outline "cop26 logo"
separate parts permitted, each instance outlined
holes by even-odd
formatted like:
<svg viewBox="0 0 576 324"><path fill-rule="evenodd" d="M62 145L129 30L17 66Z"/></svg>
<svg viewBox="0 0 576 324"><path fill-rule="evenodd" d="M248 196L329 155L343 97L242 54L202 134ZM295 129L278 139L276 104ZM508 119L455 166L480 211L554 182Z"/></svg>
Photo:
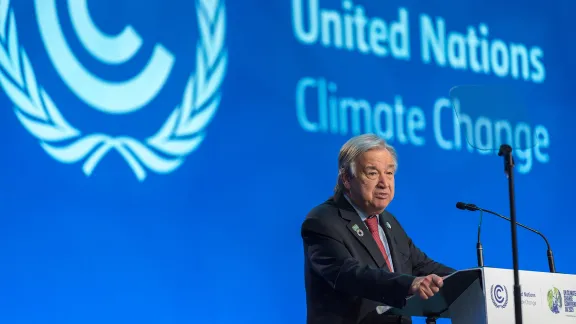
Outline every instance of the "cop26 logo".
<svg viewBox="0 0 576 324"><path fill-rule="evenodd" d="M83 161L82 169L87 176L91 175L102 158L111 150L117 150L141 182L147 177L147 169L160 174L170 173L180 166L186 157L196 149L204 139L207 127L214 116L220 103L220 88L227 68L227 52L224 45L225 29L225 9L223 0L196 0L196 12L199 28L199 38L196 48L196 71L189 76L181 101L159 128L156 133L145 139L137 139L130 136L115 137L102 133L84 133L70 124L60 112L57 104L37 80L35 71L24 48L19 43L16 19L10 0L1 0L0 6L0 84L13 103L16 116L25 128L38 139L42 148L57 161L70 164ZM69 89L89 106L107 114L127 114L141 109L155 97L164 85L173 68L174 56L163 46L156 44L146 67L133 78L122 82L109 82L87 71L75 56L65 38L57 17L56 0L35 0L36 13L41 37L50 59L56 70ZM128 25L119 35L111 36L101 33L92 21L87 6L87 0L68 0L68 8L73 28L85 49L104 64L117 65L127 62L137 53L143 40L132 27Z"/></svg>

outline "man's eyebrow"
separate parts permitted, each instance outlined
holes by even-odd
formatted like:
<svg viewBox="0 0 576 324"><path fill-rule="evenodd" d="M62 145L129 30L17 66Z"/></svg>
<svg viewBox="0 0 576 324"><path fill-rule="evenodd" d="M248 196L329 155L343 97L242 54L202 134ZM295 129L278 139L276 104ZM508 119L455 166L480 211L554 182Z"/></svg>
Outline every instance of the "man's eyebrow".
<svg viewBox="0 0 576 324"><path fill-rule="evenodd" d="M396 165L394 164L390 164L386 167L386 171L389 172L390 172L390 171L395 173L396 171Z"/></svg>
<svg viewBox="0 0 576 324"><path fill-rule="evenodd" d="M378 172L378 168L376 166L372 165L368 165L364 167L364 169L369 170L377 170ZM397 169L395 164L388 164L385 169L388 170L392 169L393 170Z"/></svg>

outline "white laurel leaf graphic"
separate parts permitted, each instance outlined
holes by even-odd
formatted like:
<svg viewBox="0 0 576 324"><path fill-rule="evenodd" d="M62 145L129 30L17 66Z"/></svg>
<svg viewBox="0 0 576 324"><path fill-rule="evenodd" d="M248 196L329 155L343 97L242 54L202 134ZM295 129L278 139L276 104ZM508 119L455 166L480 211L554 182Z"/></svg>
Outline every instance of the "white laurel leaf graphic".
<svg viewBox="0 0 576 324"><path fill-rule="evenodd" d="M190 77L185 90L181 106L176 109L157 133L147 140L147 144L168 155L177 156L182 156L184 152L193 151L204 139L203 129L210 123L220 103L220 95L217 91L223 81L227 62L227 53L224 49L224 38L225 32L223 27L225 20L225 11L223 6L216 1L204 0L199 6L197 13L201 40L197 46L196 57L196 75Z"/></svg>
<svg viewBox="0 0 576 324"><path fill-rule="evenodd" d="M76 163L83 160L83 171L87 176L91 175L102 158L111 150L116 150L124 159L141 182L147 177L146 169L162 174L171 172L181 165L185 157L194 151L201 143L205 136L205 129L215 115L221 99L219 91L227 66L227 52L224 46L225 32L225 8L222 0L201 0L197 2L197 15L200 35L196 50L196 72L189 77L182 100L157 132L143 143L129 136L115 137L99 133L84 135L68 123L48 94L37 82L36 76L27 54L19 44L14 13L9 0L0 2L0 72L0 84L15 106L15 114L24 127L39 140L42 148L55 159L63 163Z"/></svg>

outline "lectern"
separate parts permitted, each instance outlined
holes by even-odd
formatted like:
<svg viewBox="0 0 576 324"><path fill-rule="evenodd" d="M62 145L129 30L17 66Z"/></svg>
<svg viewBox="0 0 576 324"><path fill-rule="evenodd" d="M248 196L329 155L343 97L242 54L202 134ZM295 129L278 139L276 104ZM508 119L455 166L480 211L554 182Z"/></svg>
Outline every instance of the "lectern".
<svg viewBox="0 0 576 324"><path fill-rule="evenodd" d="M503 324L514 323L514 300L513 295L514 279L512 270L493 268L477 268L455 272L444 279L444 285L438 294L427 300L423 300L418 297L410 297L403 308L392 308L386 313L409 316L422 317L450 318L453 324ZM519 276L522 289L521 296L523 320L524 324L549 324L576 323L576 275L527 271L520 271Z"/></svg>

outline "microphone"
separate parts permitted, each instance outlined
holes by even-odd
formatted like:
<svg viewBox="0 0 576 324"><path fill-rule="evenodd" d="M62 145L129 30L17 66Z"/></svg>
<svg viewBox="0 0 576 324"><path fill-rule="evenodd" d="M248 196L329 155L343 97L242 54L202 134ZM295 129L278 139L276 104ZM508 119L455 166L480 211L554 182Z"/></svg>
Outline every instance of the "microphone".
<svg viewBox="0 0 576 324"><path fill-rule="evenodd" d="M549 270L552 274L556 272L553 254L549 242L545 236L540 232L536 230L522 224L516 222L516 226L517 225L530 231L537 234L543 238L547 246L547 253ZM477 205L460 202L457 202L456 206L458 209L472 211L481 211L489 213L511 222L511 219L489 210L484 209L476 206Z"/></svg>
<svg viewBox="0 0 576 324"><path fill-rule="evenodd" d="M456 207L459 209L463 210L476 211L480 209L475 205L473 204L470 204L462 202L457 202Z"/></svg>
<svg viewBox="0 0 576 324"><path fill-rule="evenodd" d="M481 212L480 221L478 227L478 238L476 246L477 252L478 267L484 267L483 248L481 242L481 234L482 214L482 210ZM467 204L462 202L458 202L456 205L457 208L463 210L475 211L478 210L478 209L479 208L472 204Z"/></svg>

